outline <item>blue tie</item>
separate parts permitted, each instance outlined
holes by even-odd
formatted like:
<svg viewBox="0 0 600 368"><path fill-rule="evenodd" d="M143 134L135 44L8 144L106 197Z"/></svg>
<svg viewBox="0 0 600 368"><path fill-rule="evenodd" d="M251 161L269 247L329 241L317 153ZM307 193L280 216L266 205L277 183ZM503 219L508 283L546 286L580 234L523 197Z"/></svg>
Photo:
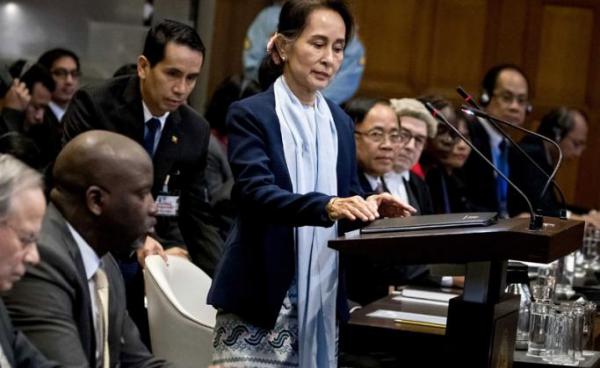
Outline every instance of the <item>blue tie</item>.
<svg viewBox="0 0 600 368"><path fill-rule="evenodd" d="M499 211L501 216L506 217L508 216L507 199L508 189L508 182L498 175L496 185L497 183L497 192L499 207ZM507 177L509 176L508 153L508 148L506 140L502 140L499 146L499 152L497 161L497 165L500 171Z"/></svg>
<svg viewBox="0 0 600 368"><path fill-rule="evenodd" d="M155 138L156 140L156 133L160 126L160 121L156 118L151 118L145 123L146 127L145 132L143 145L146 150L152 158L154 154Z"/></svg>

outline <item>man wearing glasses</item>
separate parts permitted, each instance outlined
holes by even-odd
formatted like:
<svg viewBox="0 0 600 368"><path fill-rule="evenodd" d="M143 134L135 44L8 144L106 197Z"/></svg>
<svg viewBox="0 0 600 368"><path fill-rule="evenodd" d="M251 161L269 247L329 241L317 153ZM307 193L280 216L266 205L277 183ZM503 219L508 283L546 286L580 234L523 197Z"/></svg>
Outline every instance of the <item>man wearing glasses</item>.
<svg viewBox="0 0 600 368"><path fill-rule="evenodd" d="M49 105L49 107L55 121L60 123L67 107L73 96L78 89L81 75L79 59L75 53L69 50L60 48L56 48L48 51L41 55L38 62L47 68L50 72L56 84L56 88L52 94L52 100Z"/></svg>
<svg viewBox="0 0 600 368"><path fill-rule="evenodd" d="M570 107L562 106L550 111L542 117L537 132L542 135L555 141L561 149L564 160L576 160L581 156L587 144L588 126L588 120L585 112ZM542 174L532 169L528 162L522 161L514 164L512 175L514 181L532 201L536 209L542 210L545 216L559 216L562 205L555 191L551 188L541 195L546 179ZM558 160L558 151L550 144L532 136L526 136L519 143L523 149L533 158L544 171L550 174ZM567 205L572 219L583 220L596 227L600 227L600 217L596 211L574 206ZM517 214L528 211L524 202L517 202L511 205L512 214Z"/></svg>
<svg viewBox="0 0 600 368"><path fill-rule="evenodd" d="M433 214L433 207L427 184L415 174L410 172L411 167L418 161L428 136L434 136L437 123L421 103L414 99L373 100L356 98L346 104L346 111L355 123L355 134L359 179L365 192L388 192L397 196L418 210L417 214ZM383 297L388 294L389 286L413 283L428 282L428 267L421 265L399 265L386 261L375 261L349 257L345 261L347 293L351 301L364 305Z"/></svg>
<svg viewBox="0 0 600 368"><path fill-rule="evenodd" d="M502 64L492 67L485 75L482 82L483 92L480 99L480 103L488 114L518 125L523 125L527 114L531 111L531 105L529 101L529 82L523 71L518 66L511 64ZM491 211L497 211L501 217L508 217L509 211L509 184L498 175L477 155L471 154L464 167L466 180L467 191L473 204L479 208ZM468 127L472 143L509 178L511 174L510 165L511 149L510 144L496 129L483 119L479 119Z"/></svg>
<svg viewBox="0 0 600 368"><path fill-rule="evenodd" d="M359 180L364 193L379 192L390 192L382 179L383 175L392 170L394 159L401 145L405 143L406 137L401 135L398 120L388 101L368 98L354 98L346 104L345 110L355 123L355 138Z"/></svg>
<svg viewBox="0 0 600 368"><path fill-rule="evenodd" d="M396 195L416 208L418 215L433 214L433 206L430 194L426 182L415 174L411 172L411 168L418 162L429 137L435 137L437 130L437 122L426 109L422 103L415 99L391 99L391 106L398 118L400 125L400 132L405 143L398 151L394 161L393 170L385 175L384 178L392 194Z"/></svg>
<svg viewBox="0 0 600 368"><path fill-rule="evenodd" d="M42 178L38 173L10 155L0 154L0 291L5 292L11 289L16 282L25 274L26 265L36 265L39 261L39 256L37 248L37 241L46 207L44 195L42 189ZM59 366L47 360L42 354L24 335L21 331L14 329L4 304L0 298L0 367L26 367L30 368L39 367L54 367Z"/></svg>

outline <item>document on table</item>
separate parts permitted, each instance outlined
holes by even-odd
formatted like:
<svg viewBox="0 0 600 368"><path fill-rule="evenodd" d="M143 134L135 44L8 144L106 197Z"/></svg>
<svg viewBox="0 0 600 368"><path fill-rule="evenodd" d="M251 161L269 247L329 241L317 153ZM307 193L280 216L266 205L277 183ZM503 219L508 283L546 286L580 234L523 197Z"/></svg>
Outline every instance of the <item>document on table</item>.
<svg viewBox="0 0 600 368"><path fill-rule="evenodd" d="M423 314L398 311L388 310L379 309L366 315L368 317L379 318L392 319L396 322L401 323L417 324L430 325L436 325L433 327L445 327L447 321L447 317Z"/></svg>
<svg viewBox="0 0 600 368"><path fill-rule="evenodd" d="M422 299L443 302L448 303L449 300L459 295L459 294L447 292L435 291L426 290L409 288L405 288L399 291L399 293L402 296L410 298Z"/></svg>

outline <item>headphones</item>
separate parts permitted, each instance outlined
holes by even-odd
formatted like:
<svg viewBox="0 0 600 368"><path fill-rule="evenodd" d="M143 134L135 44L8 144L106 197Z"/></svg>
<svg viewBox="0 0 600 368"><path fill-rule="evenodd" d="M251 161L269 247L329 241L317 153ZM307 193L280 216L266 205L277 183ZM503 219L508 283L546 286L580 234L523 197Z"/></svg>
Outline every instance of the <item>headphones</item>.
<svg viewBox="0 0 600 368"><path fill-rule="evenodd" d="M482 81L482 93L479 99L480 103L483 107L488 106L491 101L498 77L501 72L508 69L518 71L525 79L529 90L529 81L521 68L513 64L501 64L495 66L488 70L484 77ZM525 107L526 114L530 114L533 110L533 106L528 102Z"/></svg>
<svg viewBox="0 0 600 368"><path fill-rule="evenodd" d="M553 140L557 143L563 140L574 127L573 112L578 110L563 106L552 110L542 117L537 132Z"/></svg>

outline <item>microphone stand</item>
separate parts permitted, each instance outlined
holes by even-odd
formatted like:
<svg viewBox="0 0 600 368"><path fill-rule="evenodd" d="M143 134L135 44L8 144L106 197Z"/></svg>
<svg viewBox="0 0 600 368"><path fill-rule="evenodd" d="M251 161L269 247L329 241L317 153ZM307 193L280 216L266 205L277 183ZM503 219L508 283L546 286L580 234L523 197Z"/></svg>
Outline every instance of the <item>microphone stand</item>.
<svg viewBox="0 0 600 368"><path fill-rule="evenodd" d="M443 123L471 147L471 149L475 152L499 175L514 189L524 198L529 208L530 217L529 230L540 230L543 225L543 216L534 212L532 205L526 195L511 181L476 147L455 127L449 123L445 116L431 105L428 101L425 106L433 116Z"/></svg>
<svg viewBox="0 0 600 368"><path fill-rule="evenodd" d="M539 197L541 199L547 191L551 183L553 183L554 179L563 159L562 151L557 143L550 139L538 133L530 131L517 125L502 119L497 118L477 109L467 106L463 106L462 108L464 112L470 113L469 112L479 117L485 118L489 121L498 122L516 129L533 135L542 140L549 142L557 149L559 156L557 162L547 180ZM566 219L565 199L561 190L559 188L559 193L561 194L562 206L560 217L562 219ZM543 171L536 163L536 167L543 172ZM521 146L515 145L517 147L522 150ZM515 143L511 138L511 143ZM534 161L527 155L533 163Z"/></svg>
<svg viewBox="0 0 600 368"><path fill-rule="evenodd" d="M567 218L566 201L563 192L550 175L544 171L532 157L524 151L522 147L515 142L506 132L499 127L495 119L486 118L494 128L510 141L513 146L519 151L521 155L527 158L529 162L535 166L537 170L547 177L548 179L538 199L541 200L548 189L550 182L559 193L559 194L562 207L559 212L559 216L562 220ZM499 122L505 123L514 128L529 135L533 135L552 144L558 149L559 155L559 160L553 172L555 174L558 170L562 161L562 152L556 142L544 136L532 131L511 123L503 121ZM479 105L460 85L456 90L463 99L472 107L482 112L482 109ZM469 110L470 112L474 114L474 112Z"/></svg>

